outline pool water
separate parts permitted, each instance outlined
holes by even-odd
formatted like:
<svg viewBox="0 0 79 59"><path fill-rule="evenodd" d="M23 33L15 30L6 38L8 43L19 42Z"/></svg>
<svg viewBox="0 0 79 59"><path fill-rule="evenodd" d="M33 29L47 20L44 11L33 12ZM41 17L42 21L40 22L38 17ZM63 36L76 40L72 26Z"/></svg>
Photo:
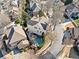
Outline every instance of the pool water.
<svg viewBox="0 0 79 59"><path fill-rule="evenodd" d="M35 43L37 47L41 48L44 44L44 40L41 36L37 36L35 39Z"/></svg>

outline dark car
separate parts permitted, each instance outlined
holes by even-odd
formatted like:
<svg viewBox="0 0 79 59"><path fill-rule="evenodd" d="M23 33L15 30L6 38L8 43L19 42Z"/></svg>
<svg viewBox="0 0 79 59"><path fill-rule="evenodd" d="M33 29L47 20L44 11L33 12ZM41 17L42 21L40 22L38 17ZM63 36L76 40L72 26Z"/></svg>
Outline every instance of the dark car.
<svg viewBox="0 0 79 59"><path fill-rule="evenodd" d="M74 20L79 18L79 12L74 12L76 13L72 13L70 16L73 20L74 18Z"/></svg>

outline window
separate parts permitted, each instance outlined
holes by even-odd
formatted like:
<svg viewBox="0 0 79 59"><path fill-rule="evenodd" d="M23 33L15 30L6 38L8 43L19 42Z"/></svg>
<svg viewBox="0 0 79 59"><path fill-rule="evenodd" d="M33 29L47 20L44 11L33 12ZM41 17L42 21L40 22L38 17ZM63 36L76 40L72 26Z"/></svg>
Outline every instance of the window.
<svg viewBox="0 0 79 59"><path fill-rule="evenodd" d="M37 29L37 27L33 27L36 29Z"/></svg>
<svg viewBox="0 0 79 59"><path fill-rule="evenodd" d="M41 31L40 32L41 34Z"/></svg>
<svg viewBox="0 0 79 59"><path fill-rule="evenodd" d="M39 32L39 30L36 31Z"/></svg>

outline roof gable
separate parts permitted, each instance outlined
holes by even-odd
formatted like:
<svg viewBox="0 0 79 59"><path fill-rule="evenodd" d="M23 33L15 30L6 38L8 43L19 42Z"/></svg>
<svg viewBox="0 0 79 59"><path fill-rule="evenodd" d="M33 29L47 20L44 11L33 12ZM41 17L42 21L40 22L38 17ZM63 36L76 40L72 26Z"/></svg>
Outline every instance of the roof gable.
<svg viewBox="0 0 79 59"><path fill-rule="evenodd" d="M45 23L40 23L44 30L46 30L48 24L47 23L43 24Z"/></svg>
<svg viewBox="0 0 79 59"><path fill-rule="evenodd" d="M32 26L37 24L38 22L37 21L29 20L27 23Z"/></svg>
<svg viewBox="0 0 79 59"><path fill-rule="evenodd" d="M8 43L11 44L15 42L19 41L26 38L25 32L24 32L22 28L16 27L17 28L12 28L9 34L8 39L9 39Z"/></svg>

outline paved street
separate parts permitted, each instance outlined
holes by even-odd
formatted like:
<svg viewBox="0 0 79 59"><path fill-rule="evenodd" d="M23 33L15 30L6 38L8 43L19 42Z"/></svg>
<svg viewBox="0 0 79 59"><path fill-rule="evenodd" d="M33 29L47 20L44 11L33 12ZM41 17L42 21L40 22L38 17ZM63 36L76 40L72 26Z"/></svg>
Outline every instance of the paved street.
<svg viewBox="0 0 79 59"><path fill-rule="evenodd" d="M46 53L46 54L39 57L39 59L57 59L49 52Z"/></svg>

